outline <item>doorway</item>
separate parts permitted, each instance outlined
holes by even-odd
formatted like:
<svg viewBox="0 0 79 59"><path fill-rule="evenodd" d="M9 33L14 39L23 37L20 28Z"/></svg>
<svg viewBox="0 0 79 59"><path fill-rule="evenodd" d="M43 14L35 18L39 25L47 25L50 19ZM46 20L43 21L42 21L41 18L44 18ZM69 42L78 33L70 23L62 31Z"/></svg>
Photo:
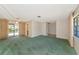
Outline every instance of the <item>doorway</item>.
<svg viewBox="0 0 79 59"><path fill-rule="evenodd" d="M18 36L19 34L19 26L18 22L12 22L8 24L8 36Z"/></svg>
<svg viewBox="0 0 79 59"><path fill-rule="evenodd" d="M55 37L56 37L56 22L49 22L51 23L47 23L48 29L48 36Z"/></svg>

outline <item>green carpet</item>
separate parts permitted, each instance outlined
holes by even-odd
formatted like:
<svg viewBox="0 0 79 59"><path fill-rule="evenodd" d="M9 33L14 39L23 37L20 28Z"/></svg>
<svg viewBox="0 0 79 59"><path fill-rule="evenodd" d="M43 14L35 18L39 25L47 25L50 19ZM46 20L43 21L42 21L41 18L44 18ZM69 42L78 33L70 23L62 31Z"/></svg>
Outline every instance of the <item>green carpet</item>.
<svg viewBox="0 0 79 59"><path fill-rule="evenodd" d="M63 39L59 39L54 37L42 36L37 36L39 37L30 38L22 37L18 37L10 38L6 40L0 41L0 55L75 55L76 53L73 47L72 49L69 45L68 41Z"/></svg>

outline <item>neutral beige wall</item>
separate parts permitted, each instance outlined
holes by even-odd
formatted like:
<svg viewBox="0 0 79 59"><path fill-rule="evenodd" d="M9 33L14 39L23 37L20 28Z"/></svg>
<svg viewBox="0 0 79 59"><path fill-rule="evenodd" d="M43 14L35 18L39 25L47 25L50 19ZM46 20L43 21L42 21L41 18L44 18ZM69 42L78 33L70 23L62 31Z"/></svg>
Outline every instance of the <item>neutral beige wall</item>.
<svg viewBox="0 0 79 59"><path fill-rule="evenodd" d="M8 37L8 20L4 19L0 19L0 39L3 39Z"/></svg>
<svg viewBox="0 0 79 59"><path fill-rule="evenodd" d="M73 38L74 37L73 34L73 18L72 14L70 14L68 19L68 23L69 27L68 25L69 35L69 42L71 47L74 47L74 43Z"/></svg>

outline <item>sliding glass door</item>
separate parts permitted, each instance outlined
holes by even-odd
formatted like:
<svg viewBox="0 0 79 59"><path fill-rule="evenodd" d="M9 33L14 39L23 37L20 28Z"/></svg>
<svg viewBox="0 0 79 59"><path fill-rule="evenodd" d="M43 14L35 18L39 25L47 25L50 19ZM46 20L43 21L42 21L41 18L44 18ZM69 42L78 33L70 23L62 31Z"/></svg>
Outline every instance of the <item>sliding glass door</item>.
<svg viewBox="0 0 79 59"><path fill-rule="evenodd" d="M19 27L18 22L14 22L16 23L9 23L8 28L8 36L15 36L19 35Z"/></svg>
<svg viewBox="0 0 79 59"><path fill-rule="evenodd" d="M79 16L78 16L74 18L74 35L77 37L79 37Z"/></svg>

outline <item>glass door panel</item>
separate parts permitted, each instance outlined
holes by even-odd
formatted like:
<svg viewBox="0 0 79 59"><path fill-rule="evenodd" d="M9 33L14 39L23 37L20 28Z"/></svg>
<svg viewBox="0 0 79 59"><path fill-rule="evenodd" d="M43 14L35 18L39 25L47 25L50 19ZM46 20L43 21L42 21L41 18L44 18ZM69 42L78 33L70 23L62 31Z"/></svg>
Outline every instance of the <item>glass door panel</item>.
<svg viewBox="0 0 79 59"><path fill-rule="evenodd" d="M8 36L15 36L19 35L19 25L16 21L15 23L9 23L8 28Z"/></svg>
<svg viewBox="0 0 79 59"><path fill-rule="evenodd" d="M10 23L8 26L8 33L9 31L8 35L10 36L13 36L15 31L15 26L14 28L15 25Z"/></svg>

